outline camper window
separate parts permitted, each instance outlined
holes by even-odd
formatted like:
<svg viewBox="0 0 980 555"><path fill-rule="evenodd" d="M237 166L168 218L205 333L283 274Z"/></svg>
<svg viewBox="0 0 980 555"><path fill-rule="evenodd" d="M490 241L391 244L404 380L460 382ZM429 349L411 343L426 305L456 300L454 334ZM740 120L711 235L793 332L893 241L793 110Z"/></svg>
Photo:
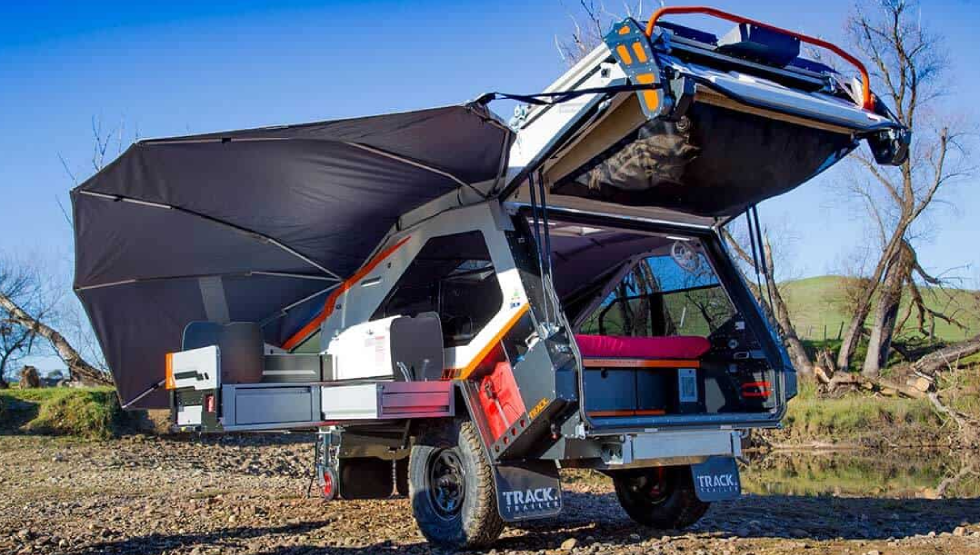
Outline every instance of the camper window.
<svg viewBox="0 0 980 555"><path fill-rule="evenodd" d="M445 347L453 347L468 344L502 307L502 293L485 240L481 232L473 231L430 239L411 263L371 319L378 319L396 315L415 316L424 312L437 312L441 320Z"/></svg>
<svg viewBox="0 0 980 555"><path fill-rule="evenodd" d="M668 254L646 257L630 268L604 300L582 324L579 332L585 334L648 337L681 335L707 337L735 316L735 310L703 253L692 251L692 257L682 266L675 257Z"/></svg>

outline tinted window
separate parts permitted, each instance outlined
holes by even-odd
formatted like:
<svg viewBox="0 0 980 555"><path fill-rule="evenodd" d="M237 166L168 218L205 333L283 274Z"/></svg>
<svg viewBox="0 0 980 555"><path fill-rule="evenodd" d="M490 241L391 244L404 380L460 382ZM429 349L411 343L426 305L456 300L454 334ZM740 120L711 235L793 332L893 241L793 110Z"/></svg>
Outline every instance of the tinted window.
<svg viewBox="0 0 980 555"><path fill-rule="evenodd" d="M644 259L631 269L580 328L581 333L590 334L636 336L659 336L682 335L706 337L735 316L735 310L704 255L698 252L698 262L682 268L671 256L655 256Z"/></svg>
<svg viewBox="0 0 980 555"><path fill-rule="evenodd" d="M396 315L415 316L424 312L437 312L442 324L445 346L450 347L468 344L500 310L502 303L502 294L485 240L479 230L430 239L411 263L372 318L377 319Z"/></svg>

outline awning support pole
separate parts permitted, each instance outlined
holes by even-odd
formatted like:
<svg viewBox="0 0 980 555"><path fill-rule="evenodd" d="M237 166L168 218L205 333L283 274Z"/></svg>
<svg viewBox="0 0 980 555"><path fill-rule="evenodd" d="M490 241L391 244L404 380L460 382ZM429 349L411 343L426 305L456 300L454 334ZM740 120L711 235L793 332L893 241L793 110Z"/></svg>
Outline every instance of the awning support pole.
<svg viewBox="0 0 980 555"><path fill-rule="evenodd" d="M545 290L545 276L543 246L540 229L539 210L537 202L537 194L533 171L527 175L529 190L529 194L532 212L533 232L534 233L535 245L538 257L539 275L542 285L542 293L543 307L545 314L545 321L550 322L550 311Z"/></svg>
<svg viewBox="0 0 980 555"><path fill-rule="evenodd" d="M141 393L131 400L121 405L121 407L123 410L127 409L164 385L166 380L161 380L149 388L145 390Z"/></svg>

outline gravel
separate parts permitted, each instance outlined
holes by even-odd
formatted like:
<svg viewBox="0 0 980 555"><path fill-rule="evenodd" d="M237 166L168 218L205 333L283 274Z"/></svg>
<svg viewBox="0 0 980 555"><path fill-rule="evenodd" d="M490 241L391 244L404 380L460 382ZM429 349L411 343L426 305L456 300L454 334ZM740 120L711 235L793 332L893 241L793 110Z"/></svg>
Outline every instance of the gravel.
<svg viewBox="0 0 980 555"><path fill-rule="evenodd" d="M306 495L312 452L310 437L266 435L193 438L130 437L108 442L87 442L31 436L0 436L0 553L55 553L78 554L117 553L210 555L220 553L253 553L420 554L435 553L416 530L407 499L326 502ZM879 499L834 497L747 496L737 501L715 504L703 520L687 531L643 529L628 519L618 505L608 481L584 472L565 474L564 511L559 518L509 528L488 553L495 555L550 554L766 555L779 553L980 554L980 500Z"/></svg>

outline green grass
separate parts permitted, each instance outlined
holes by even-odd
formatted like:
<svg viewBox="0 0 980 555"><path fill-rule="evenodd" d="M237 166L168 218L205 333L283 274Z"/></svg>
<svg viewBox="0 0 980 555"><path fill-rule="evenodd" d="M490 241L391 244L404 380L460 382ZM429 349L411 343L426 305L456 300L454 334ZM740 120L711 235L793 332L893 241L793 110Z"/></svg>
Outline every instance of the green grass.
<svg viewBox="0 0 980 555"><path fill-rule="evenodd" d="M885 398L856 393L840 398L819 398L811 382L803 380L801 384L800 395L789 403L784 423L785 430L775 433L777 442L805 443L809 442L842 443L864 445L935 443L941 435L942 422L926 399Z"/></svg>
<svg viewBox="0 0 980 555"><path fill-rule="evenodd" d="M823 340L825 327L827 339L836 340L842 321L846 327L849 320L844 301L844 293L848 278L837 276L822 276L786 282L780 285L780 291L786 300L794 326L802 339L818 342ZM951 342L959 341L980 333L980 315L975 298L976 292L962 289L947 289L943 291L931 288L923 288L922 292L928 306L962 320L969 329L965 331L944 321L937 320L935 331L937 338ZM909 295L905 294L899 315L904 315L909 303ZM914 331L915 319L914 314L904 330L909 333Z"/></svg>
<svg viewBox="0 0 980 555"><path fill-rule="evenodd" d="M115 391L111 388L44 388L40 389L14 389L0 390L0 429L9 432L25 432L52 435L66 435L90 439L107 439L117 436L127 420L127 416L120 408Z"/></svg>

